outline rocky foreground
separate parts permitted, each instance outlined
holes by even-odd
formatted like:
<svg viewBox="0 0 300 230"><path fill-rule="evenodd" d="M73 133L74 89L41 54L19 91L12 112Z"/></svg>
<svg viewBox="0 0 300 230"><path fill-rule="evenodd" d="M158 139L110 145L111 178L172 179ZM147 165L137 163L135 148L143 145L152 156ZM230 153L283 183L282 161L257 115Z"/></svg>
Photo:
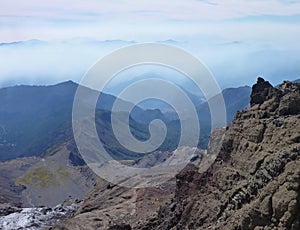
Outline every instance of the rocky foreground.
<svg viewBox="0 0 300 230"><path fill-rule="evenodd" d="M78 209L78 205L74 204L66 205L61 204L56 206L53 208L42 207L36 208L21 208L13 207L8 204L0 204L0 229L5 230L37 230L46 228L51 226L55 224L60 219L68 217Z"/></svg>
<svg viewBox="0 0 300 230"><path fill-rule="evenodd" d="M172 190L172 184L158 189L151 189L138 191L109 186L100 190L94 191L72 218L61 222L55 229L185 229L253 229L257 230L262 229L300 229L300 83L285 82L275 89L270 83L259 78L257 83L253 86L251 98L251 107L237 114L235 120L227 128L224 136L220 130L214 138L220 141L224 137L219 156L215 156L219 150L217 145L211 144L208 150L208 155L203 157L197 166L189 166L176 176L176 184Z"/></svg>
<svg viewBox="0 0 300 230"><path fill-rule="evenodd" d="M177 176L177 185L175 195L175 202L176 208L172 210L167 206L161 207L156 217L137 227L136 229L253 229L300 229L300 84L285 82L277 88L272 87L269 83L260 78L253 88L251 98L251 108L238 113L234 121L227 129L221 151L214 164L205 173L199 173L197 167L184 170Z"/></svg>

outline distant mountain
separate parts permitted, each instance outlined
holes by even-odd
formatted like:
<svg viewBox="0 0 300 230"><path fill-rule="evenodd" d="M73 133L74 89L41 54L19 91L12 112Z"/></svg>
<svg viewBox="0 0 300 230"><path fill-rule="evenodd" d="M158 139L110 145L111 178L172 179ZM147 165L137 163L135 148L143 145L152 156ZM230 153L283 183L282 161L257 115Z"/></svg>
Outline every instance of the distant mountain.
<svg viewBox="0 0 300 230"><path fill-rule="evenodd" d="M155 110L144 110L134 111L133 118L141 123L149 124L149 122L155 118L163 120L167 125L170 136L168 136L176 139L176 144L180 137L180 121L178 120L178 116L175 111L170 111L161 103L159 109ZM188 95L195 107L199 118L200 128L200 137L198 147L205 149L208 143L210 137L211 131L211 115L209 105L210 104L217 107L219 102L217 99L220 95L217 95L209 100L209 102L204 101L203 97L198 97L190 93ZM244 87L232 88L223 89L222 94L224 99L226 110L227 124L231 123L233 120L237 111L241 111L246 108L250 106L250 101L251 87L247 86L242 86ZM154 99L149 104L155 105ZM163 113L161 111L167 111ZM164 148L164 150L169 150L167 149Z"/></svg>
<svg viewBox="0 0 300 230"><path fill-rule="evenodd" d="M78 85L73 82L70 81L51 86L19 86L0 89L0 161L12 159L19 157L42 155L47 149L64 142L73 138L71 122L72 120L72 108L74 96ZM96 118L98 130L109 130L101 136L109 146L105 147L116 153L115 157L125 156L126 152L117 142L112 134L112 130L110 126L110 112L116 97L102 93L97 104L97 114ZM132 120L131 118L131 128L133 133L141 139L146 138L148 131L148 127ZM90 89L86 88L86 97L82 99L86 104L90 104L90 98L97 92ZM134 108L138 113L142 113L138 107ZM121 100L123 104L127 102Z"/></svg>
<svg viewBox="0 0 300 230"><path fill-rule="evenodd" d="M19 41L4 43L0 43L0 46L16 46L29 45L33 46L34 45L46 45L47 43L48 42L36 39L30 39L32 40L23 41Z"/></svg>
<svg viewBox="0 0 300 230"><path fill-rule="evenodd" d="M145 110L149 110L147 109L154 110L158 109L160 110L164 113L166 113L174 111L172 107L162 101L155 99L149 99L139 104L139 107ZM207 101L203 95L196 95L187 91L188 90L184 89L183 90L186 95L191 101L196 108L197 108L203 103Z"/></svg>
<svg viewBox="0 0 300 230"><path fill-rule="evenodd" d="M236 114L236 112L246 108L250 106L250 101L251 87L247 86L243 86L243 87L234 88L230 88L224 89L222 93L225 101L226 110L227 114L227 121L228 123L232 122Z"/></svg>
<svg viewBox="0 0 300 230"><path fill-rule="evenodd" d="M101 43L118 45L125 45L137 43L135 41L117 40L100 40L85 38L72 38L74 39L64 40L58 40L51 42L45 41L43 40L33 39L22 41L6 42L0 43L0 46L20 46L25 45L29 46L40 45L48 45L52 43L56 43L57 44L61 43L78 44L101 44Z"/></svg>
<svg viewBox="0 0 300 230"><path fill-rule="evenodd" d="M300 81L300 79L295 80L292 82L296 83L299 83Z"/></svg>
<svg viewBox="0 0 300 230"><path fill-rule="evenodd" d="M223 89L222 93L224 100L226 109L227 123L228 125L233 120L235 115L237 111L241 111L249 106L250 101L251 87L247 86L243 86L245 87L231 88ZM216 99L220 96L216 94L216 96L212 98L207 102L201 104L197 110L200 122L201 131L200 136L200 141L199 146L204 149L207 145L209 140L211 127L211 115L209 107L209 103L213 106L218 106L219 101Z"/></svg>
<svg viewBox="0 0 300 230"><path fill-rule="evenodd" d="M71 138L71 120L72 102L77 85L72 82L66 82L53 86L20 86L5 88L0 90L0 101L1 105L0 112L0 160L4 160L11 159L22 156L30 156L42 154L47 148Z"/></svg>
<svg viewBox="0 0 300 230"><path fill-rule="evenodd" d="M24 85L0 89L0 161L18 158L28 156L39 156L44 154L47 150L72 139L73 138L72 127L72 108L74 96L78 85L71 81L70 81L51 86L24 86ZM163 112L158 109L149 109L145 110L136 106L131 114L129 123L132 134L138 139L145 140L149 138L149 132L148 125L154 119L159 119L165 122L168 129L166 138L159 150L165 151L174 150L179 142L180 134L180 122L175 112ZM99 136L107 150L117 159L135 159L142 156L129 151L119 144L114 135L111 125L111 110L116 97L108 94L102 93L98 101L96 109L96 123ZM236 111L244 109L249 103L250 87L224 89L223 94L227 109L228 123L231 122ZM210 113L207 101L204 103L194 95L193 100L194 104L197 109L200 119L201 134L198 147L205 148L210 135ZM87 104L91 103L91 97L99 92L86 88L86 96L82 98L83 102ZM120 122L126 122L122 117L122 111L117 111L120 116ZM127 103L121 99L122 103Z"/></svg>
<svg viewBox="0 0 300 230"><path fill-rule="evenodd" d="M222 93L224 99L226 110L227 119L227 123L229 123L233 120L235 115L237 111L241 110L249 106L250 101L251 87L247 86L242 86L244 87L232 88L228 88L223 90ZM209 100L208 104L208 102L203 103L198 109L199 116L204 117L208 117L208 115L204 113L209 113L209 103L213 105L215 100L218 96L218 95Z"/></svg>

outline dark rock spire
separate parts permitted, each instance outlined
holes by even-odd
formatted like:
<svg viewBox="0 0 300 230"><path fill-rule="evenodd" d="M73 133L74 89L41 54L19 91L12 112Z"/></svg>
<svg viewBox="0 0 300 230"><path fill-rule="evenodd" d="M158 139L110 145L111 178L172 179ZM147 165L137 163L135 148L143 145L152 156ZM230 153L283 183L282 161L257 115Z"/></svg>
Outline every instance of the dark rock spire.
<svg viewBox="0 0 300 230"><path fill-rule="evenodd" d="M257 82L257 83L253 85L252 90L250 104L252 106L256 104L261 104L265 101L269 99L272 93L273 91L274 93L274 87L267 81L260 77L258 77Z"/></svg>

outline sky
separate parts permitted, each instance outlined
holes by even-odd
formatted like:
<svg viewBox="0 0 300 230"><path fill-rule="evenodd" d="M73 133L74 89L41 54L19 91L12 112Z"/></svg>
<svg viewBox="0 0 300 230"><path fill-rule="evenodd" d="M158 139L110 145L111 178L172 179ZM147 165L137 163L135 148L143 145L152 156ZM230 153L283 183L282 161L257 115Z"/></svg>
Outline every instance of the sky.
<svg viewBox="0 0 300 230"><path fill-rule="evenodd" d="M100 58L114 50L121 47L142 42L163 42L183 48L190 52L206 64L211 70L222 88L226 87L253 84L257 77L261 75L275 84L287 79L291 80L300 78L300 25L300 1L293 0L158 0L62 0L0 0L0 87L18 84L52 84L70 79L78 82L89 68Z"/></svg>

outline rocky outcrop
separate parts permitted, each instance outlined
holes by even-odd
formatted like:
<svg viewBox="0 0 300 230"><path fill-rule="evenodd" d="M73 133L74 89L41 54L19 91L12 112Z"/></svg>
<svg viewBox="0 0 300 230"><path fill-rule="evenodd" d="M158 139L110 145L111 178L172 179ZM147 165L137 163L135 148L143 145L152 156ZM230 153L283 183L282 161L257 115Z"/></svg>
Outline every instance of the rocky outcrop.
<svg viewBox="0 0 300 230"><path fill-rule="evenodd" d="M256 104L261 104L265 101L272 97L275 91L277 90L273 88L273 87L269 82L264 80L263 78L259 77L256 84L253 85L252 90L250 102L251 107L252 106Z"/></svg>
<svg viewBox="0 0 300 230"><path fill-rule="evenodd" d="M251 108L238 113L235 119L226 131L220 153L212 166L206 172L200 172L196 166L187 168L177 175L175 197L172 205L161 206L155 218L149 218L147 222L139 225L135 229L233 229L248 229L252 230L267 229L300 229L300 103L300 83L285 82L276 89L260 77L257 84L253 86L251 101Z"/></svg>
<svg viewBox="0 0 300 230"><path fill-rule="evenodd" d="M296 115L300 113L299 85L297 82L293 83L292 82L284 81L278 88L274 88L269 82L261 78L258 78L257 82L252 88L251 98L250 102L251 106L264 104L266 105L259 109L266 110L263 112L279 115ZM266 108L269 104L270 108Z"/></svg>

